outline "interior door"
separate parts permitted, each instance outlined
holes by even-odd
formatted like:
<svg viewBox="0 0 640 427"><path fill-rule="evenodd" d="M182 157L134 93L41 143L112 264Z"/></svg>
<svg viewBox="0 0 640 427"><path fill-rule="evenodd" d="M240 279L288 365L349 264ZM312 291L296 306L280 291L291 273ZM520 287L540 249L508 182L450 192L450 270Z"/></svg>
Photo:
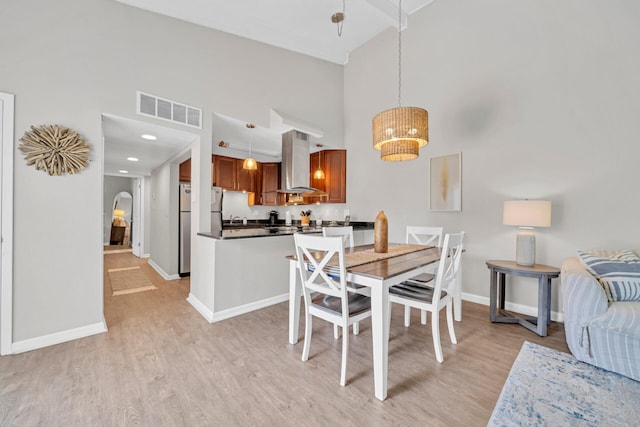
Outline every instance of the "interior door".
<svg viewBox="0 0 640 427"><path fill-rule="evenodd" d="M0 270L0 355L10 354L12 341L12 298L13 232L13 163L14 141L14 95L0 92L0 159L2 183L0 187L0 251L1 255Z"/></svg>

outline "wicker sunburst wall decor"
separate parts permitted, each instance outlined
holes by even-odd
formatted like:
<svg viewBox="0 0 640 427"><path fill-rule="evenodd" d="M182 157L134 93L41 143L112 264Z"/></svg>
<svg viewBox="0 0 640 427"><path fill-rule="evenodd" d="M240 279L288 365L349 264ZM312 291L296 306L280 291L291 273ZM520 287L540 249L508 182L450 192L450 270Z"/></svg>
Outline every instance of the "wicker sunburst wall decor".
<svg viewBox="0 0 640 427"><path fill-rule="evenodd" d="M28 166L35 165L36 170L42 170L53 176L59 176L65 173L76 174L88 165L90 147L80 135L74 130L56 125L42 125L38 127L31 126L31 130L26 131L20 142L19 150L23 153Z"/></svg>

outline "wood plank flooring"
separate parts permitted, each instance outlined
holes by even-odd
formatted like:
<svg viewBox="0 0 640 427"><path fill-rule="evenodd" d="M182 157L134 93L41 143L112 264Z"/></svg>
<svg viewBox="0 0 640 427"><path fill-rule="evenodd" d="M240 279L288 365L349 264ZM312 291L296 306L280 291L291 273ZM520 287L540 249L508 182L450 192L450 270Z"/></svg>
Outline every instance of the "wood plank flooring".
<svg viewBox="0 0 640 427"><path fill-rule="evenodd" d="M420 325L418 312L414 310L411 328L404 328L402 308L394 305L390 342L388 399L382 403L373 396L370 321L361 322L360 336L351 336L346 388L339 386L341 340L334 340L332 326L314 318L313 335L309 362L301 362L302 341L293 347L287 343L287 302L210 325L186 301L189 289L189 278L166 282L143 261L128 254L105 254L105 269L141 265L158 289L129 295L113 296L105 290L105 315L109 332L34 351L0 358L0 426L130 426L233 426L237 425L292 426L348 425L353 426L445 426L482 426L486 425L512 364L525 340L567 352L562 324L552 323L547 337L542 338L518 325L490 323L488 307L463 301L463 321L455 324L458 345L449 343L444 313L441 318L441 332L445 362L439 365L435 359L429 326Z"/></svg>

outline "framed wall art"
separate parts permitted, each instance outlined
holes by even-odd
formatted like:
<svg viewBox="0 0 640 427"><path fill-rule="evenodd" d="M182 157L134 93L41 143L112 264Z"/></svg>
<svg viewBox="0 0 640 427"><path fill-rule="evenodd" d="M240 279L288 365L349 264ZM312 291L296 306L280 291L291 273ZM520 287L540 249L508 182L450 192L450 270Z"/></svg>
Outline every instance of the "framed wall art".
<svg viewBox="0 0 640 427"><path fill-rule="evenodd" d="M461 211L461 152L452 154L429 158L429 207L430 211Z"/></svg>

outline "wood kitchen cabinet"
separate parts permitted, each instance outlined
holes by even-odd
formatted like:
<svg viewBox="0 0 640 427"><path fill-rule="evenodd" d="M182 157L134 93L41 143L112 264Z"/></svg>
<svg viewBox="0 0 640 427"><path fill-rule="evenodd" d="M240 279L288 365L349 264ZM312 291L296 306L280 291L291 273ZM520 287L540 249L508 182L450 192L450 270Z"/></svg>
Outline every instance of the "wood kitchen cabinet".
<svg viewBox="0 0 640 427"><path fill-rule="evenodd" d="M280 186L280 171L281 163L262 163L261 197L262 205L274 206L279 204L279 195L277 192Z"/></svg>
<svg viewBox="0 0 640 427"><path fill-rule="evenodd" d="M311 187L327 192L327 196L319 197L316 196L305 198L308 203L314 203L318 201L326 203L346 203L346 150L325 150L314 153L310 155L310 183ZM319 180L313 177L314 172L318 169L319 164L325 175L325 179Z"/></svg>
<svg viewBox="0 0 640 427"><path fill-rule="evenodd" d="M184 182L190 182L191 180L191 160L190 158L182 162L179 166L179 181Z"/></svg>
<svg viewBox="0 0 640 427"><path fill-rule="evenodd" d="M244 159L237 159L224 156L212 155L213 179L212 184L227 190L237 191L256 192L258 181L257 176L259 171L250 171L243 169L243 165Z"/></svg>

